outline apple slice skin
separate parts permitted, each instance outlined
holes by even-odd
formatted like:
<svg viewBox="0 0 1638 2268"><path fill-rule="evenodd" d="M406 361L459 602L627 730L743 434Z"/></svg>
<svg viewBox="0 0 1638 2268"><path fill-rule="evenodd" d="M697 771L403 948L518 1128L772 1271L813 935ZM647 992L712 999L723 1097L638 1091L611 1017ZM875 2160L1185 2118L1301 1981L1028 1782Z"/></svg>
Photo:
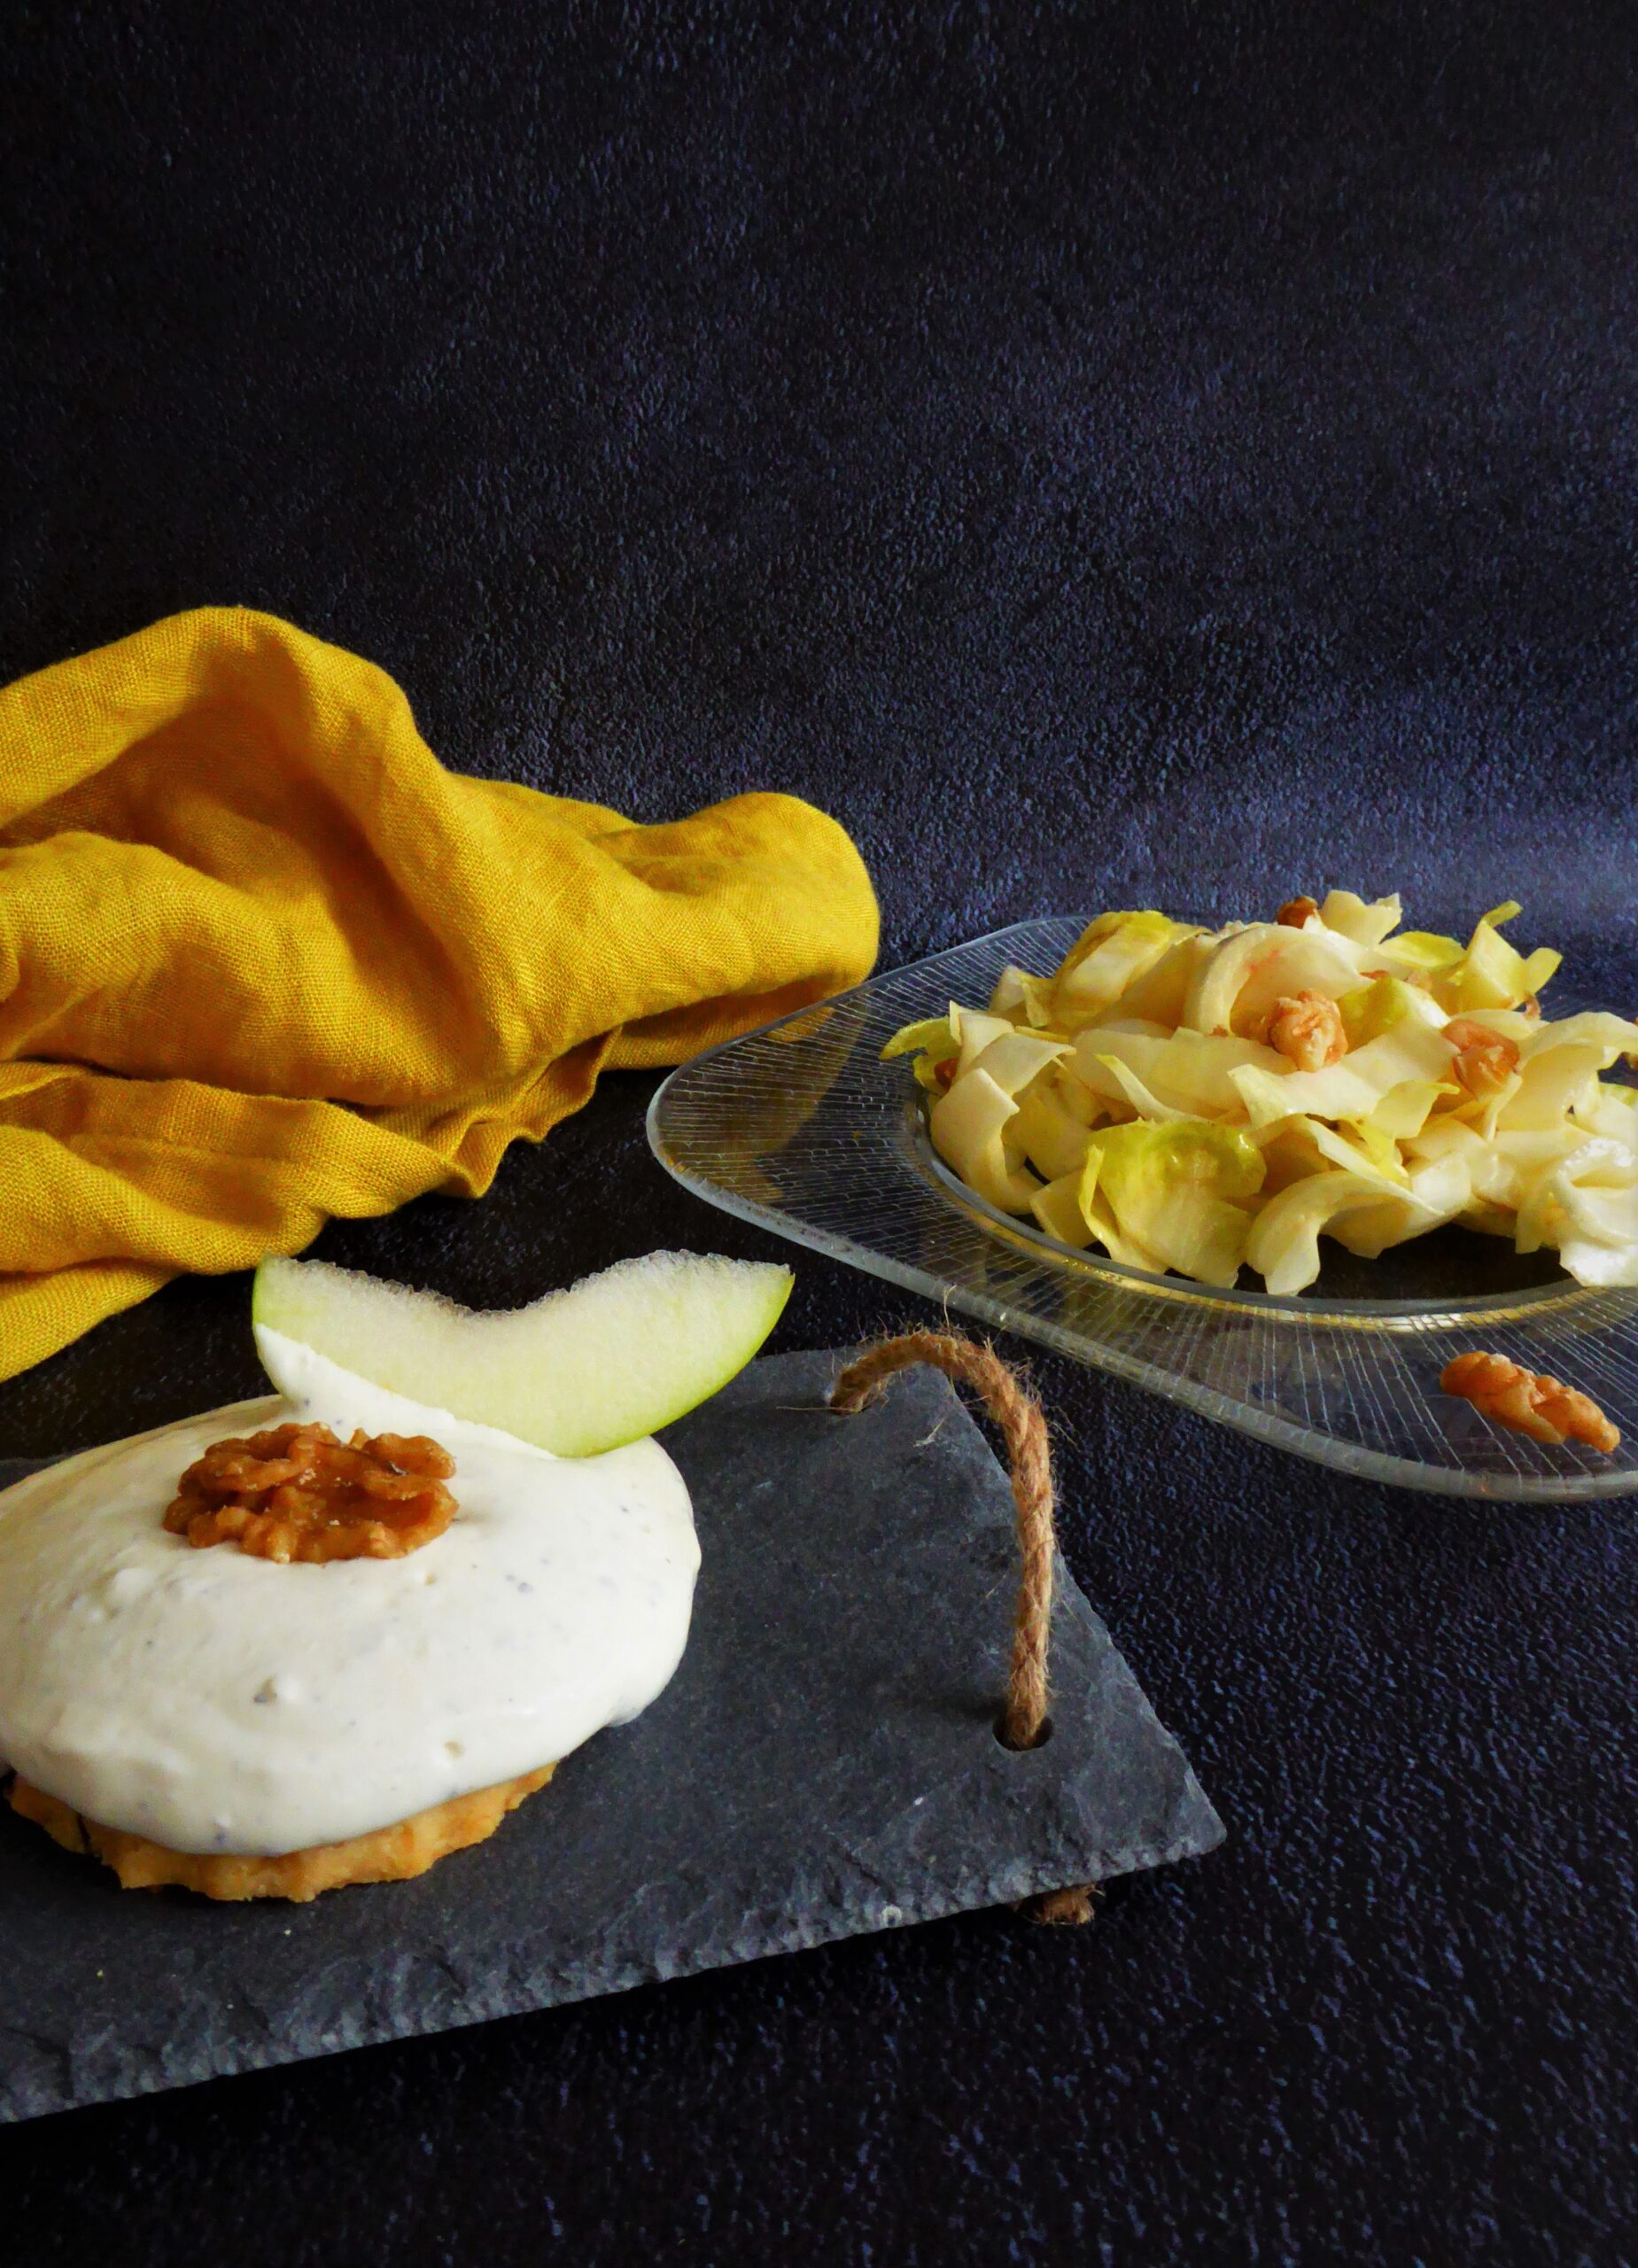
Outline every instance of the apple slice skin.
<svg viewBox="0 0 1638 2268"><path fill-rule="evenodd" d="M274 1386L287 1392L277 1342L293 1340L371 1383L469 1421L493 1426L560 1456L592 1456L652 1433L710 1397L753 1358L780 1318L795 1280L791 1271L779 1263L739 1262L718 1256L662 1252L619 1263L518 1310L480 1311L322 1262L270 1257L257 1269L252 1306L259 1352Z"/></svg>

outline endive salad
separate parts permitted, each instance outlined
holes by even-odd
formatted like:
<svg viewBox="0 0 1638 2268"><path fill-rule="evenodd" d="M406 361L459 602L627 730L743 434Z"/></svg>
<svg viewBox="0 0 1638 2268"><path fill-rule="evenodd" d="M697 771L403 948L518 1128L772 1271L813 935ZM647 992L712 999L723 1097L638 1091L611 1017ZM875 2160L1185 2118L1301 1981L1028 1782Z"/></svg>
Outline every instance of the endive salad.
<svg viewBox="0 0 1638 2268"><path fill-rule="evenodd" d="M1323 902L1296 898L1275 920L1205 930L1153 911L1109 912L1092 921L1050 977L1007 967L985 1009L960 1006L897 1032L882 1054L908 1057L929 1099L929 1133L939 1155L981 1198L1077 1249L1098 1246L1118 1262L1227 1288L1246 1265L1276 1293L1298 1293L1318 1277L1322 1233L1366 1258L1452 1221L1512 1239L1521 1254L1551 1247L1571 1275L1588 1285L1638 1285L1638 1090L1601 1076L1638 1049L1638 1023L1603 1012L1544 1018L1537 998L1561 960L1546 947L1521 955L1502 932L1521 909L1510 902L1484 915L1467 941L1400 928L1401 902L1332 890Z"/></svg>

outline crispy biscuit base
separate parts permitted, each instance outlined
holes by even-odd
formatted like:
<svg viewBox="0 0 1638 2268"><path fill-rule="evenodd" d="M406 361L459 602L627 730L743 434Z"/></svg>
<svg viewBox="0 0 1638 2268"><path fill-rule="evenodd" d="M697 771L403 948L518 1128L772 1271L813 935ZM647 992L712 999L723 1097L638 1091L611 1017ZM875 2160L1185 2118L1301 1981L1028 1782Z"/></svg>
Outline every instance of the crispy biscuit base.
<svg viewBox="0 0 1638 2268"><path fill-rule="evenodd" d="M269 1897L306 1903L330 1888L415 1877L451 1852L482 1841L493 1834L505 1815L550 1779L556 1767L552 1763L539 1770L431 1807L395 1824L338 1843L273 1856L180 1852L83 1818L70 1806L16 1777L8 1790L12 1808L41 1826L66 1851L95 1855L113 1870L126 1890L177 1885L223 1902Z"/></svg>

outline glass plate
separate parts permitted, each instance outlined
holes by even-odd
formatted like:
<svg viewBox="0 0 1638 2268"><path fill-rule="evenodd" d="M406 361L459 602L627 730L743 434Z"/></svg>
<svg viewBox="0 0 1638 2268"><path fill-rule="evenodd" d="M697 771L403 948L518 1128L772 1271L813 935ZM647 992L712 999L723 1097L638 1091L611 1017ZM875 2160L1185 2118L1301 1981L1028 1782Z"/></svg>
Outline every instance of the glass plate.
<svg viewBox="0 0 1638 2268"><path fill-rule="evenodd" d="M1326 1239L1327 1269L1316 1286L1297 1297L1213 1290L1077 1252L989 1206L947 1171L928 1141L920 1091L906 1061L881 1062L881 1046L904 1022L943 1013L951 999L982 1006L1008 962L1045 975L1056 967L1084 925L1068 919L1025 922L885 975L695 1058L669 1076L650 1104L648 1134L656 1156L685 1187L742 1218L1144 1386L1297 1455L1391 1485L1481 1497L1542 1501L1600 1498L1638 1488L1638 1291L1582 1288L1548 1254L1520 1259L1502 1240L1451 1227L1362 1262ZM1612 1457L1572 1444L1554 1449L1493 1425L1468 1403L1440 1393L1439 1375L1454 1354L1480 1347L1563 1378L1593 1395L1623 1433Z"/></svg>

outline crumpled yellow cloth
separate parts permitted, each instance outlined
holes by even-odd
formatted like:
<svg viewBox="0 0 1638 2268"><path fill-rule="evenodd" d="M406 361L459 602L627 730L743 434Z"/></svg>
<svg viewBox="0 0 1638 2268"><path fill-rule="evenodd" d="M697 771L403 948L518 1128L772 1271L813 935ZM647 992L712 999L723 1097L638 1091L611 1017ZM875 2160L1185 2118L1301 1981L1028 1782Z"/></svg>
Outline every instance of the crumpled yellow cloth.
<svg viewBox="0 0 1638 2268"><path fill-rule="evenodd" d="M206 608L0 689L0 1377L16 1373L181 1271L222 1272L307 1246L330 1215L377 1215L429 1190L481 1195L514 1138L537 1138L586 1100L601 1068L666 1063L860 980L874 959L878 917L868 874L846 834L813 807L775 793L741 796L672 824L640 827L604 808L447 773L421 740L402 690L375 665L265 614Z"/></svg>

